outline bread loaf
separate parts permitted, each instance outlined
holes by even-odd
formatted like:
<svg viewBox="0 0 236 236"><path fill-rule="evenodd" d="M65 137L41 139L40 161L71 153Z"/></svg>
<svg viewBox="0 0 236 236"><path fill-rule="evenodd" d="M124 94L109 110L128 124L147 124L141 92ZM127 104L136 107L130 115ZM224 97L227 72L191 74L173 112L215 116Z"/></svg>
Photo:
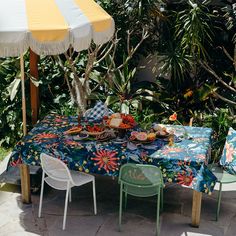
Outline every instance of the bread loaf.
<svg viewBox="0 0 236 236"><path fill-rule="evenodd" d="M110 121L110 126L113 127L119 127L122 122L122 119L120 118L112 118Z"/></svg>

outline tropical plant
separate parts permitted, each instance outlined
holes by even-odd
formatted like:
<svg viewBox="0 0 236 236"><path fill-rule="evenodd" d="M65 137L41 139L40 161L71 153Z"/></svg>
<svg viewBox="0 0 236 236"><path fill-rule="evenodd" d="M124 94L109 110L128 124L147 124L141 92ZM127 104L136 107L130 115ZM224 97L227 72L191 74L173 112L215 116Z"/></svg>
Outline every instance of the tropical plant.
<svg viewBox="0 0 236 236"><path fill-rule="evenodd" d="M21 127L22 121L22 115L20 107L21 107L21 97L17 91L20 84L19 73L19 58L11 58L0 61L0 94L1 98L0 103L0 146L4 146L8 147L13 145L22 135Z"/></svg>
<svg viewBox="0 0 236 236"><path fill-rule="evenodd" d="M132 38L130 41L131 46L137 44L142 34L143 28L149 33L149 38L143 42L143 46L139 48L139 52L135 55L132 60L132 64L137 65L139 58L139 53L145 54L145 55L156 50L157 48L159 36L160 35L159 20L160 18L164 17L161 11L164 0L135 0L137 1L129 0L99 0L100 4L104 7L104 9L112 15L116 24L116 28L120 30L119 35L120 41L118 46L118 50L120 53L116 56L116 60L118 60L118 63L121 63L123 59L123 54L125 53L127 44L126 39L126 32L128 31L132 32Z"/></svg>
<svg viewBox="0 0 236 236"><path fill-rule="evenodd" d="M64 74L64 77L70 93L72 103L79 109L79 112L84 113L88 104L88 100L95 96L96 94L101 93L106 94L105 90L113 89L120 98L123 96L125 101L127 94L131 87L131 80L134 76L135 68L130 73L127 65L140 46L148 36L145 30L143 30L142 36L139 42L135 46L131 46L130 41L132 37L130 32L127 32L127 55L122 63L117 65L115 58L117 51L117 46L120 40L118 37L118 31L114 36L106 45L97 46L92 44L88 50L88 54L83 54L81 59L81 54L75 53L73 49L68 50L65 54L65 59L60 56L55 57L57 65L59 65ZM106 89L108 82L111 88ZM83 64L80 64L82 60Z"/></svg>
<svg viewBox="0 0 236 236"><path fill-rule="evenodd" d="M227 0L223 0L224 7L199 0L168 1L150 0L99 0L100 4L112 15L119 30L114 37L108 44L99 46L92 45L88 51L78 54L71 47L66 54L52 57L41 57L39 62L40 86L40 117L45 116L50 110L61 114L72 115L77 113L77 107L84 111L87 105L95 99L107 100L113 110L119 111L121 102L129 107L129 111L144 128L149 128L152 122L168 122L167 117L174 112L178 112L179 120L183 123L187 123L190 117L194 117L194 124L198 126L206 126L213 127L215 140L214 145L214 153L221 149L224 142L223 138L226 134L229 126L235 127L235 104L236 76L235 71L236 61L235 33L236 21L235 4ZM0 144L7 146L13 145L22 136L21 127L22 122L19 71L19 58L9 58L0 62L0 87L1 91L0 110ZM159 66L162 70L156 81L151 83L146 81L138 82L135 72L139 62L141 53L144 57L150 53L156 54L156 50L160 60L158 60ZM26 54L26 79L27 102L29 102L29 81L35 82L33 78L29 76L29 71ZM26 112L29 116L31 112L29 108Z"/></svg>
<svg viewBox="0 0 236 236"><path fill-rule="evenodd" d="M166 12L168 21L164 25L166 28L163 37L165 38L160 40L160 51L163 56L163 63L164 63L162 67L163 73L168 73L171 78L172 86L177 91L185 86L190 77L193 80L197 78L198 69L197 62L200 58L206 59L208 55L208 49L212 42L212 21L214 20L213 16L209 11L206 1L198 4L189 0L186 4L182 4L177 11L175 10Z"/></svg>

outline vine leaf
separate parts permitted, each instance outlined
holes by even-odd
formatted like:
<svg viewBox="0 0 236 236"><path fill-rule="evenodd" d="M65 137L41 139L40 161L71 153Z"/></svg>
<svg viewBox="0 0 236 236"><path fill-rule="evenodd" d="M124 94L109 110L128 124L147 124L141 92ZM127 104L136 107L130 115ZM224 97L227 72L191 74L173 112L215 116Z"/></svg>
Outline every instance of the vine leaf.
<svg viewBox="0 0 236 236"><path fill-rule="evenodd" d="M8 92L9 92L10 100L13 101L18 91L18 88L21 81L19 78L15 78L7 88Z"/></svg>

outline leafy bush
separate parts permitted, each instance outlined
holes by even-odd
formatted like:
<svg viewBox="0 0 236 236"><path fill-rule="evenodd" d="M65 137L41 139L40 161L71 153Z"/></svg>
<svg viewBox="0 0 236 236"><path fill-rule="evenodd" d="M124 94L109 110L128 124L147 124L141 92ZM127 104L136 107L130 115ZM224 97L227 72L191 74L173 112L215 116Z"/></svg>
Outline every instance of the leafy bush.
<svg viewBox="0 0 236 236"><path fill-rule="evenodd" d="M0 94L1 98L0 103L0 146L2 145L7 147L11 146L15 144L16 140L19 140L22 135L22 113L20 108L21 106L21 94L17 92L20 85L19 72L19 59L8 59L0 61ZM16 92L11 92L16 95L12 101L10 95L11 90ZM18 79L15 81L16 76Z"/></svg>
<svg viewBox="0 0 236 236"><path fill-rule="evenodd" d="M120 29L118 33L117 53L110 52L102 63L95 63L89 78L89 82L93 92L89 99L101 99L110 103L111 108L117 112L120 108L121 101L128 106L130 111L143 128L149 128L152 122L168 122L167 119L172 112L176 111L179 115L178 119L183 123L187 123L191 117L194 117L194 125L212 127L214 131L214 149L213 154L218 157L224 143L224 138L230 125L235 128L236 80L235 56L236 50L235 42L236 16L236 11L231 1L224 1L225 7L210 4L206 1L174 1L140 0L136 1L130 0L99 0L100 4L113 16L116 23L116 27ZM74 75L71 71L67 74L70 69L67 58L63 55L56 57L41 57L39 65L40 89L40 114L41 118L51 111L67 115L77 114L77 109L73 104L65 77L68 76L71 82ZM0 108L0 145L11 146L22 136L21 127L22 123L20 85L19 80L14 79L19 76L19 59L0 60L0 91L1 95ZM157 53L160 58L158 67L163 70L153 83L145 82L138 83L135 76L135 71L140 59L140 55L145 55ZM79 78L85 73L88 56L84 53L76 54L70 58L75 60L76 74ZM127 48L133 49L138 44L143 33L143 28L148 31L149 37L143 41L133 58L118 69L114 69L127 60ZM26 65L27 79L26 83L27 107L29 108L29 80L28 55L26 55ZM109 66L112 57L114 57L113 72L106 77ZM127 44L127 30L134 33ZM14 100L10 100L9 89L15 94ZM30 109L28 109L27 117L30 121Z"/></svg>

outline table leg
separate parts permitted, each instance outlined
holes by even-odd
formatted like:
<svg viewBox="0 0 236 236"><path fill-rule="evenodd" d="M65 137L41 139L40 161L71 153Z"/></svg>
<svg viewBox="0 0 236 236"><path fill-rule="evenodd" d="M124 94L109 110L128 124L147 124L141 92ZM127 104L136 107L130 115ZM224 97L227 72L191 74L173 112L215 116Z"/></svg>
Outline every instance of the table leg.
<svg viewBox="0 0 236 236"><path fill-rule="evenodd" d="M21 190L22 198L22 202L27 204L31 203L31 199L30 184L30 175L29 166L24 164L21 164L20 167L21 183Z"/></svg>
<svg viewBox="0 0 236 236"><path fill-rule="evenodd" d="M192 221L191 226L194 227L199 227L200 222L201 208L202 192L199 192L195 190L193 190L193 194L192 207Z"/></svg>

